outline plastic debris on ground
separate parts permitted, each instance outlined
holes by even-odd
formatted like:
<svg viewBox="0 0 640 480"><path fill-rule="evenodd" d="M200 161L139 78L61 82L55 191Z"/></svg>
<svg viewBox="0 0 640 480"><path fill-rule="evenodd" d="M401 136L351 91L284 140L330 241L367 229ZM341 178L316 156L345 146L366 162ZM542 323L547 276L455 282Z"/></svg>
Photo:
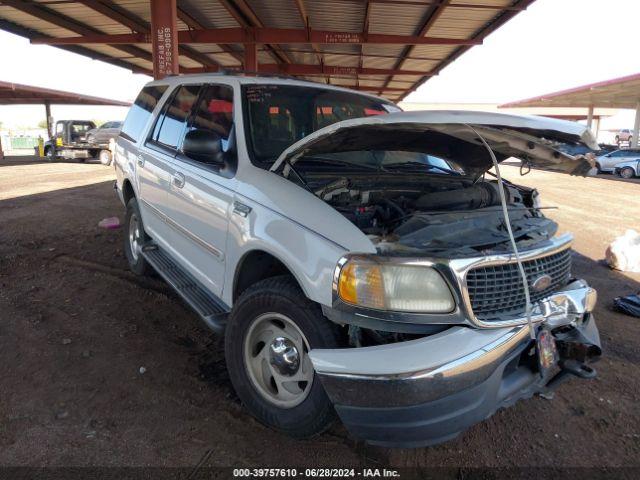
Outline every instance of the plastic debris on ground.
<svg viewBox="0 0 640 480"><path fill-rule="evenodd" d="M608 247L605 254L608 265L614 269L627 272L640 272L640 234L636 231L631 229L626 231L624 235L617 237Z"/></svg>
<svg viewBox="0 0 640 480"><path fill-rule="evenodd" d="M121 226L120 221L118 217L107 217L100 221L98 224L99 227L107 229L116 229L120 227Z"/></svg>
<svg viewBox="0 0 640 480"><path fill-rule="evenodd" d="M617 310L629 315L635 316L640 318L640 295L630 295L623 297L618 297L614 299L614 308Z"/></svg>

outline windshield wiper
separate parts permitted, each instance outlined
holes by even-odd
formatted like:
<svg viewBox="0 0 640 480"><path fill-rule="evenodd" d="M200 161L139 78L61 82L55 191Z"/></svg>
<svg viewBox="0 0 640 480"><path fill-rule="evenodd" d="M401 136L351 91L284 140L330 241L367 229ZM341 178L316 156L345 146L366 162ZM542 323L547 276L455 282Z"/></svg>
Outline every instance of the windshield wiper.
<svg viewBox="0 0 640 480"><path fill-rule="evenodd" d="M422 162L404 162L406 163L389 164L384 166L387 170L395 168L402 168L409 167L413 171L419 171L424 169L431 170L436 170L441 171L445 173L460 176L462 176L462 173L451 169L434 165L421 163Z"/></svg>
<svg viewBox="0 0 640 480"><path fill-rule="evenodd" d="M341 160L324 157L314 156L308 156L298 159L297 163L301 162L305 162L309 161L317 163L330 163L335 165L339 165L357 168L362 168L370 170L381 171L385 171L382 167L364 164L355 163Z"/></svg>

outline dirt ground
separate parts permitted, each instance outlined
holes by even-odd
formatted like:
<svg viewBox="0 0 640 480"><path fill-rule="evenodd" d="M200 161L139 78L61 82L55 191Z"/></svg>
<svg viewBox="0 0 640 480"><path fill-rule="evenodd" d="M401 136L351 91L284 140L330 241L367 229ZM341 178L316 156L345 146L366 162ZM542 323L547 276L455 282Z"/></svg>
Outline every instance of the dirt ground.
<svg viewBox="0 0 640 480"><path fill-rule="evenodd" d="M640 320L613 312L612 298L640 290L640 276L612 272L602 262L607 243L630 227L640 229L640 183L620 180L607 176L585 179L535 170L518 181L539 188L545 205L560 207L546 213L576 235L574 273L587 279L599 292L600 298L596 313L604 350L597 380L566 383L552 401L536 397L502 411L447 444L425 449L391 450L368 447L352 441L340 425L316 439L298 442L261 426L244 411L233 392L226 373L221 339L210 333L161 280L137 278L128 272L122 249L122 230L104 230L96 226L101 219L115 215L123 219L123 209L112 190L113 170L102 165L71 163L49 164L36 159L11 159L0 162L0 466L195 466L277 466L364 465L476 467L569 466L640 466ZM504 167L504 173L511 179L518 177L516 168Z"/></svg>

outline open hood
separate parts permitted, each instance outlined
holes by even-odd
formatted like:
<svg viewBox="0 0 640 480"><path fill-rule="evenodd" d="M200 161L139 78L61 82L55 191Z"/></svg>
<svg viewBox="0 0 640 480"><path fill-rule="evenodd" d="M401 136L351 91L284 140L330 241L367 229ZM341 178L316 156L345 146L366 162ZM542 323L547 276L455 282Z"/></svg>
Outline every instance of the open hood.
<svg viewBox="0 0 640 480"><path fill-rule="evenodd" d="M516 157L531 165L548 168L576 175L587 175L594 165L593 160L580 156L574 157L557 149L563 144L583 144L594 150L599 148L595 138L587 127L577 123L542 117L468 111L423 111L419 112L406 112L342 121L316 131L287 148L269 170L275 171L287 164L293 165L301 156L354 151L393 150L422 152L454 161L470 175L480 175L493 166L491 158L478 135L482 136L492 149L499 161L512 157Z"/></svg>

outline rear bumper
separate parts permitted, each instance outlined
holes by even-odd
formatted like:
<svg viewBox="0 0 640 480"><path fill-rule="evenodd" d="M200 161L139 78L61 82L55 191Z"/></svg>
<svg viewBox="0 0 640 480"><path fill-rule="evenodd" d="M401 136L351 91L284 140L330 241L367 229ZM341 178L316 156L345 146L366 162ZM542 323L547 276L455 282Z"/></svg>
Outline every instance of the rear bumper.
<svg viewBox="0 0 640 480"><path fill-rule="evenodd" d="M342 421L353 436L377 445L400 447L416 447L436 444L452 439L471 426L489 417L497 410L540 392L551 391L570 377L582 374L575 366L596 360L601 353L599 336L594 317L586 312L580 320L554 329L562 364L543 379L538 370L534 345L527 326L490 330L484 330L456 327L431 337L402 343L356 349L328 350L313 350L311 356L317 372ZM405 362L407 369L398 369L398 362ZM438 363L432 363L432 358L439 358ZM417 368L421 362L424 368Z"/></svg>

